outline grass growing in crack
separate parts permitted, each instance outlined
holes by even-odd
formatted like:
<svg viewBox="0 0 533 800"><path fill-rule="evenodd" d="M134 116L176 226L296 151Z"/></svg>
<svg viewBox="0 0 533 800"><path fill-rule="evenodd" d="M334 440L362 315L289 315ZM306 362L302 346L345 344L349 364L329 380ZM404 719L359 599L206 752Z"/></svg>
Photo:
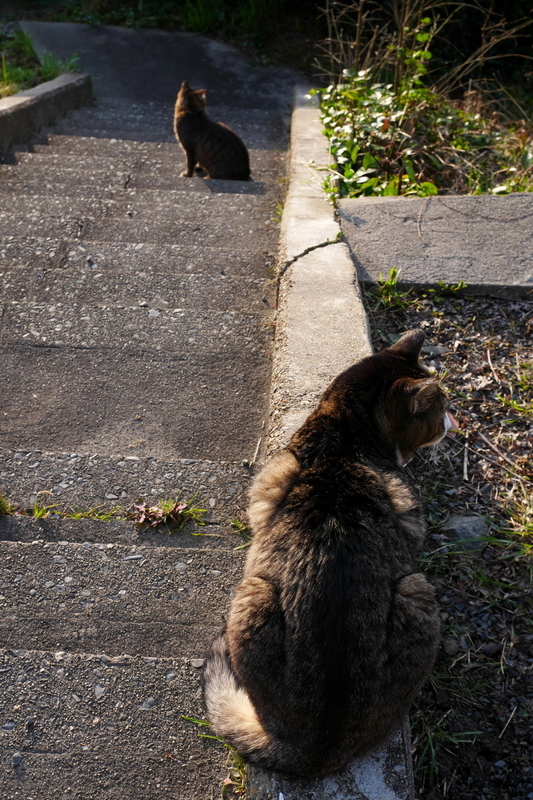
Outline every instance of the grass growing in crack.
<svg viewBox="0 0 533 800"><path fill-rule="evenodd" d="M234 518L231 522L232 527L240 534L243 539L243 544L238 546L233 549L240 550L246 548L251 544L253 535L251 529L247 524L236 518Z"/></svg>
<svg viewBox="0 0 533 800"><path fill-rule="evenodd" d="M34 505L29 508L20 508L13 505L0 494L0 516L7 515L29 516L38 519L45 519L51 517L76 520L91 519L102 521L119 520L129 520L144 528L156 528L161 525L165 525L169 534L178 533L190 522L197 526L203 526L207 523L202 519L207 510L197 505L197 494L187 500L182 499L181 492L177 497L162 501L150 506L141 500L128 509L118 506L107 508L103 506L95 506L88 509L76 508L77 509L62 508L56 503L45 505L38 501L41 495L51 495L51 491L38 492ZM218 534L193 533L193 535L209 535L218 536Z"/></svg>
<svg viewBox="0 0 533 800"><path fill-rule="evenodd" d="M67 518L75 520L86 519L93 519L101 521L109 521L117 518L121 511L121 507L115 507L110 509L106 509L102 506L96 506L86 510L78 508L71 511L65 512L61 515Z"/></svg>
<svg viewBox="0 0 533 800"><path fill-rule="evenodd" d="M243 797L246 793L246 780L247 772L246 763L242 757L233 746L224 741L223 737L217 735L211 734L198 733L199 738L209 739L221 742L228 751L228 755L230 760L229 771L229 775L222 781L221 792L222 798L228 798L228 791L231 791L231 795L235 797ZM212 727L208 721L182 715L181 718L196 725L206 727Z"/></svg>
<svg viewBox="0 0 533 800"><path fill-rule="evenodd" d="M16 508L2 495L0 495L0 516L8 516L13 514Z"/></svg>
<svg viewBox="0 0 533 800"><path fill-rule="evenodd" d="M155 528L161 525L166 525L169 533L179 532L186 524L191 523L201 526L205 525L203 518L207 510L196 505L197 495L193 496L190 500L183 500L180 492L175 499L160 500L157 504L150 506L141 500L134 504L126 513L126 519L133 520L139 527Z"/></svg>

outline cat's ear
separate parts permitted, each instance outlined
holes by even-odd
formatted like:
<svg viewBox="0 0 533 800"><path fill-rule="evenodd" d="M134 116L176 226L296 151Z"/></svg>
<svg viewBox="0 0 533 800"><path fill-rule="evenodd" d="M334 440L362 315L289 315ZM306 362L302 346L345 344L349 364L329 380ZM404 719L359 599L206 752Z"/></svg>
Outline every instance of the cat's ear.
<svg viewBox="0 0 533 800"><path fill-rule="evenodd" d="M400 401L402 407L408 414L412 415L423 412L429 408L435 400L435 396L442 391L436 377L424 378L426 379L415 380L408 378L399 378L392 386L390 396L393 402Z"/></svg>
<svg viewBox="0 0 533 800"><path fill-rule="evenodd" d="M441 393L441 389L437 380L433 378L429 378L415 382L412 393L409 398L408 407L410 413L414 414L422 412L428 409L433 404L436 395Z"/></svg>
<svg viewBox="0 0 533 800"><path fill-rule="evenodd" d="M190 88L189 84L187 80L185 80L182 82L181 89L189 90Z"/></svg>
<svg viewBox="0 0 533 800"><path fill-rule="evenodd" d="M203 90L198 90L197 93L201 99L205 101L207 92L205 89L201 89Z"/></svg>
<svg viewBox="0 0 533 800"><path fill-rule="evenodd" d="M418 364L419 357L425 338L425 334L423 330L419 329L414 329L403 335L389 350L402 355L413 364Z"/></svg>

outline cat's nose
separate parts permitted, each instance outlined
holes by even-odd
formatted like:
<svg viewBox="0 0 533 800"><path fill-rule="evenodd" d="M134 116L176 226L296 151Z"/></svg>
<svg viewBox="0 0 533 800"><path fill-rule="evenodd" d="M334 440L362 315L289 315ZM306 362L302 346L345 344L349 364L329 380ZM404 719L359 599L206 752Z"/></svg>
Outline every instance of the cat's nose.
<svg viewBox="0 0 533 800"><path fill-rule="evenodd" d="M455 417L449 412L446 412L444 421L445 423L446 435L455 438L456 434L459 429L459 424Z"/></svg>

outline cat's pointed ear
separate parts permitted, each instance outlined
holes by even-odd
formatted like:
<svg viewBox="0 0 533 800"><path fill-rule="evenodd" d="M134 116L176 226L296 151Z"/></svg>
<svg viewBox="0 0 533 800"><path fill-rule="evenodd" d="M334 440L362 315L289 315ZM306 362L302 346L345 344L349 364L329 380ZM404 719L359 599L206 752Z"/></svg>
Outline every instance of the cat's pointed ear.
<svg viewBox="0 0 533 800"><path fill-rule="evenodd" d="M205 100L206 98L207 91L204 89L200 90L199 89L197 93L201 98L201 99Z"/></svg>
<svg viewBox="0 0 533 800"><path fill-rule="evenodd" d="M189 90L190 88L190 86L187 80L185 80L182 82L181 89Z"/></svg>
<svg viewBox="0 0 533 800"><path fill-rule="evenodd" d="M425 334L423 330L419 329L414 329L403 335L389 350L402 355L408 360L415 364L418 364L420 354L425 338Z"/></svg>

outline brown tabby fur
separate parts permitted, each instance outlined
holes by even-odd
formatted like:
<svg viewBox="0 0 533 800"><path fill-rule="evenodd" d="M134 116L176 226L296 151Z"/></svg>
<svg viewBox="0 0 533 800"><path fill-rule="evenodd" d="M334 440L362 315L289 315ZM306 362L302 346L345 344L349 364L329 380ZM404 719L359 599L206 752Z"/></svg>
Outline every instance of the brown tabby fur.
<svg viewBox="0 0 533 800"><path fill-rule="evenodd" d="M174 131L186 155L188 168L180 174L183 178L193 176L196 164L204 170L207 178L231 180L249 180L250 176L249 156L246 147L238 135L224 124L210 120L206 113L206 90L192 90L187 81L183 81L177 97L174 116Z"/></svg>
<svg viewBox="0 0 533 800"><path fill-rule="evenodd" d="M433 588L417 570L416 562L425 534L424 514L402 466L417 448L435 443L445 434L446 398L440 383L417 362L425 334L417 329L404 335L397 344L356 364L337 377L323 395L318 407L292 438L288 446L276 454L260 472L251 490L249 516L254 535L245 566L243 579L236 590L224 632L214 641L205 663L203 675L204 700L215 731L232 743L250 762L294 776L319 777L341 768L348 760L382 740L411 703L433 665L439 638L439 621Z"/></svg>

